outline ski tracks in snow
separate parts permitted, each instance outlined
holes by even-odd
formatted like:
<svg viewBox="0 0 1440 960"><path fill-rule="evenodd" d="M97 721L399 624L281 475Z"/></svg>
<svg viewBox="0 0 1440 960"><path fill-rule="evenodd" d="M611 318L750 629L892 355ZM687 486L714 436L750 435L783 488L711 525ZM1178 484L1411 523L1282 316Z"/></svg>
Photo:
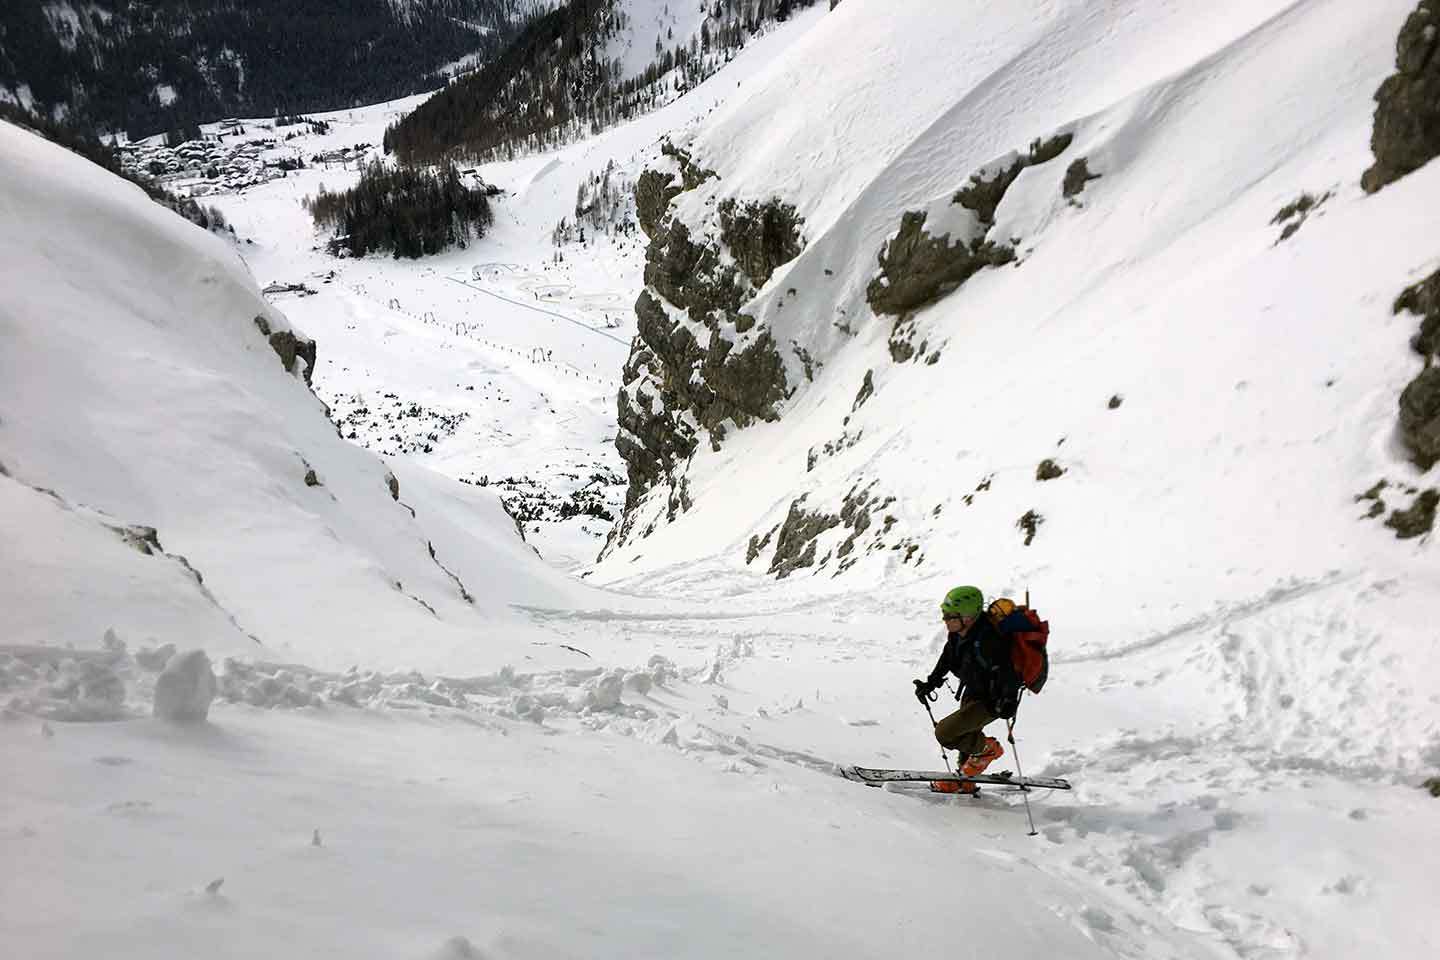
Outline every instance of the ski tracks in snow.
<svg viewBox="0 0 1440 960"><path fill-rule="evenodd" d="M1282 645L1267 655L1257 640L1275 633L1266 616L1283 616L1302 646L1315 632L1346 632L1346 613L1325 613L1308 629L1283 603L1299 586L1266 593L1271 602L1240 605L1202 631L1187 656L1142 693L1165 698L1168 683L1193 683L1186 671L1216 674L1217 723L1187 729L1094 729L1099 713L1058 725L1033 716L1020 741L1027 774L1069 776L1077 787L1072 795L1030 795L1039 837L1027 842L1018 798L995 795L1003 805L897 790L896 803L923 801L938 842L974 853L1012 826L1020 857L1082 890L1103 888L1105 900L1062 907L1071 921L1118 956L1145 957L1144 944L1120 931L1191 930L1199 953L1242 959L1304 956L1311 946L1296 931L1311 924L1290 905L1365 896L1377 881L1361 855L1338 861L1304 842L1323 830L1331 847L1363 849L1375 812L1344 762L1309 749L1318 736L1297 723L1273 745L1246 721L1230 723L1224 710L1248 711L1256 727L1277 726L1279 680L1292 653ZM361 708L455 717L499 732L518 722L558 734L625 737L682 754L707 767L741 776L772 778L779 789L801 787L833 774L836 762L886 759L889 750L910 750L894 761L923 760L935 746L916 747L922 717L901 688L864 699L854 681L856 674L905 675L929 649L901 653L856 631L829 630L804 609L796 614L708 618L660 614L542 617L556 641L591 654L569 670L529 673L509 668L483 677L448 677L359 671L327 673L292 664L225 662L220 687L221 700L276 709ZM1114 661L1079 660L1062 667L1061 683L1101 701L1131 694L1101 682ZM123 653L120 670L134 697L146 696L153 671ZM1250 843L1284 844L1294 849L1249 858L1252 869L1236 871ZM1134 655L1132 670L1149 670L1166 650L1153 644Z"/></svg>
<svg viewBox="0 0 1440 960"><path fill-rule="evenodd" d="M1359 575L1333 571L1326 576L1287 584L1278 584L1257 597L1222 607L1215 611L1197 616L1174 627L1138 640L1101 651L1071 655L1057 654L1052 658L1056 664L1067 665L1120 659L1209 630L1225 626L1270 610L1275 607L1299 599L1303 599L1341 583L1357 579Z"/></svg>

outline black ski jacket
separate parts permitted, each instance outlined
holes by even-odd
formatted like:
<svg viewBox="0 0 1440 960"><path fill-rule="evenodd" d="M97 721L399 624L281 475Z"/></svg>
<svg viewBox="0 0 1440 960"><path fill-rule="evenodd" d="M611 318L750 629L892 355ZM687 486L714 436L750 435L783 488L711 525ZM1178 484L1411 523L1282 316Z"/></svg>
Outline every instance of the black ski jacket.
<svg viewBox="0 0 1440 960"><path fill-rule="evenodd" d="M995 716L1009 719L1014 716L1017 709L1021 682L1014 670L1011 652L1012 640L999 631L988 616L981 615L967 635L951 632L928 681L932 688L940 688L947 673L955 675L960 681L959 700L979 700Z"/></svg>

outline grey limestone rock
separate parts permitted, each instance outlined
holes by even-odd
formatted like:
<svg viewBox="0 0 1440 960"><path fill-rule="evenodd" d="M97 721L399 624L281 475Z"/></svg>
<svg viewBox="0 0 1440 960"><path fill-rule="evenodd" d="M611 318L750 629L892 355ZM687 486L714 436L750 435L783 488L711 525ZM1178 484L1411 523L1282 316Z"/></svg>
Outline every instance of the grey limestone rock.
<svg viewBox="0 0 1440 960"><path fill-rule="evenodd" d="M1420 372L1403 390L1399 399L1399 427L1401 436L1413 459L1423 469L1428 469L1440 460L1440 367L1434 362L1440 354L1440 270L1404 291L1397 299L1394 306L1395 313L1403 311L1420 314L1422 318L1420 329L1411 341L1411 346L1422 358L1424 366Z"/></svg>
<svg viewBox="0 0 1440 960"><path fill-rule="evenodd" d="M266 338L277 355L281 360L285 370L292 374L296 373L296 358L303 360L305 364L304 369L300 371L305 383L310 386L317 355L316 341L288 330L272 331L268 320L262 315L257 315L254 319L256 326Z"/></svg>
<svg viewBox="0 0 1440 960"><path fill-rule="evenodd" d="M1372 193L1426 164L1440 153L1440 0L1421 0L1402 27L1397 39L1396 73L1385 80L1375 94L1377 104L1371 141L1375 163L1362 176L1362 188Z"/></svg>
<svg viewBox="0 0 1440 960"><path fill-rule="evenodd" d="M1068 199L1072 199L1081 193L1089 181L1099 179L1101 175L1090 171L1088 167L1088 158L1082 157L1071 163L1066 172L1062 185L1062 195Z"/></svg>

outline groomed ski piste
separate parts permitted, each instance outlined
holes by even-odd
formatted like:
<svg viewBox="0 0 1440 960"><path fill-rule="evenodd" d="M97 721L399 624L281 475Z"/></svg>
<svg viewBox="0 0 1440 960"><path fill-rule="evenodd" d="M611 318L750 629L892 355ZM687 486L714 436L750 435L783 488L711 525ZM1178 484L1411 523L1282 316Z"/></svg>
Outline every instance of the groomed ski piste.
<svg viewBox="0 0 1440 960"><path fill-rule="evenodd" d="M330 258L299 200L355 181L355 167L314 167L235 195L212 196L239 239L204 234L83 159L0 124L0 954L19 957L357 956L434 958L759 957L1412 958L1440 949L1432 852L1440 846L1440 806L1418 784L1439 772L1440 571L1431 537L1399 541L1354 498L1386 478L1388 500L1436 483L1407 462L1393 432L1396 396L1420 363L1406 346L1419 321L1389 308L1399 291L1440 267L1440 165L1363 196L1374 90L1389 73L1409 0L1104 4L847 0L801 12L667 108L563 149L479 169L504 191L493 232L469 248L418 261ZM720 177L672 208L697 223L710 197L785 198L804 218L805 251L768 282L752 308L820 361L773 422L735 431L688 465L693 508L595 564L609 526L594 516L526 522L524 543L499 499L530 488L563 500L597 475L620 476L614 405L644 279L643 235L550 245L582 179L614 163L633 181L669 136ZM977 800L847 782L838 766L939 769L939 753L911 687L940 651L939 598L958 582L1032 601L1052 624L1050 684L1023 702L1016 737L1026 776L1065 778L1073 790L1028 794L1037 837L1017 794L985 790ZM915 318L940 360L896 364L862 294L903 211L937 206L974 171L1061 129L1075 134L1064 158L1022 172L995 213L998 229L1021 239L1019 264L984 271ZM922 548L923 565L886 544L842 574L812 566L778 580L745 554L804 491L816 509L869 482L893 500L884 527ZM177 727L149 716L165 644L208 651L220 682L207 724ZM309 153L370 141L414 100L331 114L331 132L290 143ZM313 390L275 354L254 319L317 340ZM1303 191L1333 195L1283 244L1271 217ZM1065 165L1083 155L1099 175L1072 204L1059 199ZM807 451L848 431L861 438L807 470ZM1014 524L1028 509L1044 516L1030 545ZM1035 464L1050 456L1067 472L1039 484ZM875 395L853 404L868 369Z"/></svg>

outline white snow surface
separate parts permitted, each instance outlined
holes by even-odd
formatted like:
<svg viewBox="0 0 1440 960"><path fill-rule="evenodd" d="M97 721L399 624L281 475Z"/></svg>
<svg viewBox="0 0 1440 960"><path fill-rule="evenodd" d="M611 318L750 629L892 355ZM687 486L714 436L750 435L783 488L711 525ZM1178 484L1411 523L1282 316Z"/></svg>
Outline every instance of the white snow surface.
<svg viewBox="0 0 1440 960"><path fill-rule="evenodd" d="M154 640L233 653L297 656L317 666L345 667L359 659L379 667L494 668L513 660L531 638L511 609L512 595L476 589L468 603L423 534L425 483L419 479L392 500L383 462L343 441L299 376L287 373L254 321L261 315L271 330L289 329L282 313L265 303L235 249L149 201L138 189L27 133L6 125L0 132L5 214L0 243L7 292L0 314L5 349L0 354L0 452L8 515L48 561L25 604L4 604L9 642L94 646L105 626L148 631ZM65 598L111 594L113 587L84 573L98 566L104 526L153 527L168 558L127 554L114 575L186 584L166 604L145 589L107 610L75 610ZM468 516L470 536L491 537L514 526L493 504ZM163 606L204 607L199 595L220 615L188 622ZM550 572L531 555L528 566L541 578ZM524 577L513 571L496 581L513 585ZM199 575L179 576L186 563Z"/></svg>
<svg viewBox="0 0 1440 960"><path fill-rule="evenodd" d="M0 770L0 954L26 957L334 955L503 958L954 955L959 957L1412 958L1440 949L1432 896L1440 820L1420 781L1439 772L1440 571L1431 537L1399 542L1353 498L1383 478L1391 507L1435 481L1406 462L1393 431L1395 399L1420 363L1406 346L1419 320L1389 310L1396 293L1440 266L1434 163L1370 198L1361 195L1373 103L1410 0L1182 3L847 1L771 29L716 76L660 111L568 148L479 170L504 190L493 231L467 249L419 261L331 259L298 200L355 182L356 164L317 166L236 194L208 197L236 227L238 242L204 234L82 160L0 124ZM553 251L549 235L585 179L612 161L633 180L668 134L721 175L675 204L697 226L710 199L782 197L805 217L806 249L748 307L821 362L773 423L734 432L687 468L694 508L595 566L607 524L593 516L527 524L523 543L496 496L502 476L563 496L623 467L613 449L615 396L643 280L643 238L603 235ZM991 791L972 801L906 788L871 790L833 776L836 762L935 769L941 762L909 680L929 671L942 641L935 601L958 582L1031 599L1052 623L1052 679L1015 728L1025 773L1069 777L1074 791L1030 794L1033 836L1019 795ZM1018 237L1019 265L983 272L915 319L937 362L894 363L863 292L904 210L928 209L935 232L975 229L947 199L977 171L1061 131L1075 138L1061 158L1022 172L996 212L996 233ZM837 577L835 560L776 581L744 551L808 491L807 508L837 511L846 492L867 484L892 501L883 545ZM206 724L177 728L150 717L158 677L172 655L198 647L214 661L218 690ZM327 115L331 132L282 144L276 155L373 143L414 99ZM252 320L318 340L314 392L284 368ZM1332 196L1283 244L1269 218L1303 191ZM1100 176L1068 205L1059 180L1079 156ZM1030 508L1045 516L1029 547L1014 524ZM859 436L806 470L809 449ZM1068 472L1038 484L1034 468L1049 456ZM307 284L315 294L259 293L274 281ZM321 400L358 438L338 438ZM867 369L876 393L852 410ZM821 535L823 558L849 531Z"/></svg>
<svg viewBox="0 0 1440 960"><path fill-rule="evenodd" d="M627 79L642 73L656 58L656 44L657 38L665 51L680 46L688 46L692 38L698 36L702 23L707 19L706 4L673 2L666 0L625 0L619 7L627 16L626 28L610 41L605 52L606 58L620 62L620 79Z"/></svg>

